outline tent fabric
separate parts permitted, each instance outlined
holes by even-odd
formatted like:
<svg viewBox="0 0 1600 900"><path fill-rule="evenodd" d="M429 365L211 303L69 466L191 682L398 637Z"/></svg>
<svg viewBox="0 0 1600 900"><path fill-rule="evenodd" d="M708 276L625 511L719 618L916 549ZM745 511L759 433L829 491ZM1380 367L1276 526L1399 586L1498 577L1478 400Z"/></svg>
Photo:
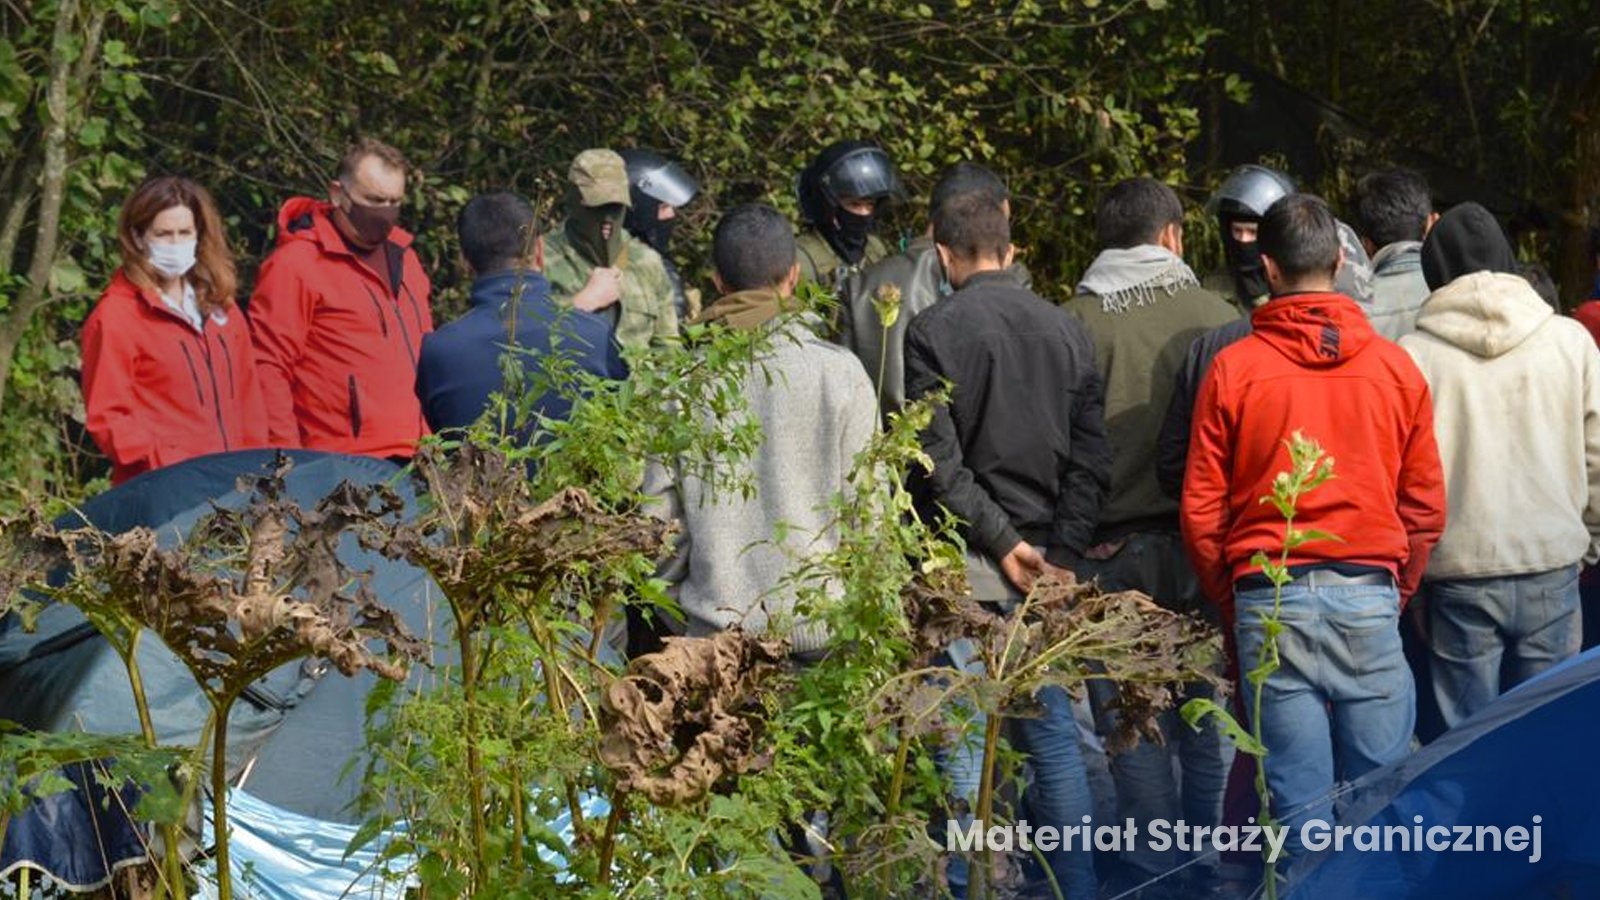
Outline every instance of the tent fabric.
<svg viewBox="0 0 1600 900"><path fill-rule="evenodd" d="M1540 859L1530 862L1531 850L1487 852L1326 850L1307 857L1291 871L1287 900L1359 897L1380 900L1445 897L1462 900L1514 897L1600 897L1600 820L1592 809L1600 778L1593 759L1600 737L1600 652L1598 647L1512 690L1422 750L1359 781L1342 825L1415 827L1420 815L1423 827L1464 825L1533 828L1535 815L1540 818Z"/></svg>
<svg viewBox="0 0 1600 900"><path fill-rule="evenodd" d="M343 770L363 745L364 701L375 677L327 677L319 665L297 662L281 667L251 686L229 715L230 777L245 772L253 795L294 813L337 822L355 820L351 804L359 785ZM138 721L124 670L114 652L74 608L56 605L42 612L36 631L27 634L13 622L0 622L0 717L37 730L73 730L109 734L138 733ZM142 475L93 499L59 524L86 522L113 533L142 525L175 542L216 505L238 507L249 499L236 485L241 476L263 474L275 467L279 452L257 450L206 456ZM26 859L64 883L100 884L146 840L125 820L91 816L76 791L42 800L12 822L0 851L0 870ZM138 656L157 734L162 743L193 745L210 710L186 668L151 635L140 642ZM286 478L286 493L304 506L312 506L344 480L356 484L392 483L410 510L416 501L398 466L383 460L306 451L285 451L294 464ZM419 635L441 633L431 626L439 593L421 571L362 550L353 536L347 536L340 555L355 571L371 570L373 590ZM72 852L82 847L97 848L90 854Z"/></svg>

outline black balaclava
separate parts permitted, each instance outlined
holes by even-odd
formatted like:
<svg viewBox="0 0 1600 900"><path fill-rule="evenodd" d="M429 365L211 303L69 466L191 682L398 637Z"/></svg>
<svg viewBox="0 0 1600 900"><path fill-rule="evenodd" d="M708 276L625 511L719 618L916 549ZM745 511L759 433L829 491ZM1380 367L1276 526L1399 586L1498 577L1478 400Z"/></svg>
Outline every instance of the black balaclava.
<svg viewBox="0 0 1600 900"><path fill-rule="evenodd" d="M1221 216L1220 222L1226 262L1233 279L1239 302L1247 306L1257 298L1270 293L1258 242L1240 242L1232 236L1232 226L1235 221L1260 221L1242 216Z"/></svg>
<svg viewBox="0 0 1600 900"><path fill-rule="evenodd" d="M668 258L672 237L679 220L677 216L664 220L658 218L662 202L636 190L633 194L633 206L628 209L624 219L625 226L631 234L658 252L664 259Z"/></svg>
<svg viewBox="0 0 1600 900"><path fill-rule="evenodd" d="M1422 272L1429 289L1436 290L1461 276L1483 271L1517 273L1518 269L1513 250L1498 222L1488 210L1474 202L1466 202L1453 207L1442 215L1428 234L1421 251Z"/></svg>
<svg viewBox="0 0 1600 900"><path fill-rule="evenodd" d="M585 206L575 188L569 188L567 194L568 219L565 227L569 239L582 257L594 265L603 267L615 265L625 240L624 219L627 207L619 203L593 207ZM602 237L603 225L608 222L613 225L609 240Z"/></svg>
<svg viewBox="0 0 1600 900"><path fill-rule="evenodd" d="M827 238L846 263L853 265L859 262L864 256L868 239L875 230L877 221L875 203L874 212L864 215L856 214L839 207L835 213L836 230Z"/></svg>

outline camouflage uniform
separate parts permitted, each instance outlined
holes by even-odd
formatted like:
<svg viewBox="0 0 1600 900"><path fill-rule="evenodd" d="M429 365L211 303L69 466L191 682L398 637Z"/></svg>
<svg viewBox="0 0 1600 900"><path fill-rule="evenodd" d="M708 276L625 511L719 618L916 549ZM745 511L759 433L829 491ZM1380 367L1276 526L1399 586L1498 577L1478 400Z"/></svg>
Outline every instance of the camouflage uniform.
<svg viewBox="0 0 1600 900"><path fill-rule="evenodd" d="M620 346L636 348L677 339L679 327L672 288L660 256L646 244L628 235L616 265L622 269L621 297L618 303L600 312L610 315L615 323L615 337ZM558 303L570 306L571 299L587 282L594 265L582 257L571 244L564 226L555 230L546 240L544 273L550 284L553 299Z"/></svg>

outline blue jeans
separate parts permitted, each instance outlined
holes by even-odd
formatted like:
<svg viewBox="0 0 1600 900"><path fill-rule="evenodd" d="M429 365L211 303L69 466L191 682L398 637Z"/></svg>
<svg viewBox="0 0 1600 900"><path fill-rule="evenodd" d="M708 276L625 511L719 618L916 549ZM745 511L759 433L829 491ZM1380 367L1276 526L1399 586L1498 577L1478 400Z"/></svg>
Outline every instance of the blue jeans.
<svg viewBox="0 0 1600 900"><path fill-rule="evenodd" d="M1578 653L1582 637L1578 565L1545 572L1492 578L1436 581L1427 583L1427 610L1433 691L1447 727L1453 727L1496 698L1499 694Z"/></svg>
<svg viewBox="0 0 1600 900"><path fill-rule="evenodd" d="M1415 720L1415 684L1403 655L1398 627L1399 595L1394 585L1320 585L1314 573L1283 587L1278 644L1281 666L1267 680L1262 690L1261 729L1267 752L1265 767L1276 819L1290 827L1286 849L1291 856L1304 852L1298 830L1309 819L1333 822L1332 792L1337 779L1352 780L1408 754ZM1256 667L1266 639L1263 618L1271 615L1274 591L1269 588L1236 592L1236 633L1242 671ZM1255 689L1246 678L1242 689L1247 708L1254 709Z"/></svg>
<svg viewBox="0 0 1600 900"><path fill-rule="evenodd" d="M1031 825L1080 826L1093 815L1094 806L1070 697L1062 687L1050 686L1038 690L1035 699L1043 714L1036 718L1017 718L1012 721L1016 747L1027 755L1031 774L1024 795ZM1066 900L1094 900L1098 892L1092 851L1083 851L1081 838L1070 851L1058 850L1042 854Z"/></svg>

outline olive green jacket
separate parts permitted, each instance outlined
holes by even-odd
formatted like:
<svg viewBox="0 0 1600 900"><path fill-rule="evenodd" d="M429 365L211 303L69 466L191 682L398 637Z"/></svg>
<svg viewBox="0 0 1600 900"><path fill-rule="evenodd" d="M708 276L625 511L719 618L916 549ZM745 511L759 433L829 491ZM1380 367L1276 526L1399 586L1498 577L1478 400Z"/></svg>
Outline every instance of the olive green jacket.
<svg viewBox="0 0 1600 900"><path fill-rule="evenodd" d="M624 348L638 348L677 340L679 327L671 283L660 256L643 242L627 234L618 266L622 269L621 298L615 306L601 313L613 316L616 342ZM545 240L545 261L544 274L550 284L552 299L559 304L570 306L572 297L585 286L594 266L580 255L569 241L563 224L552 231Z"/></svg>
<svg viewBox="0 0 1600 900"><path fill-rule="evenodd" d="M848 265L840 258L822 235L812 228L807 228L797 236L797 258L801 281L813 281L837 293L846 279L865 268L887 257L890 253L890 247L878 235L869 235L862 260L854 265Z"/></svg>

